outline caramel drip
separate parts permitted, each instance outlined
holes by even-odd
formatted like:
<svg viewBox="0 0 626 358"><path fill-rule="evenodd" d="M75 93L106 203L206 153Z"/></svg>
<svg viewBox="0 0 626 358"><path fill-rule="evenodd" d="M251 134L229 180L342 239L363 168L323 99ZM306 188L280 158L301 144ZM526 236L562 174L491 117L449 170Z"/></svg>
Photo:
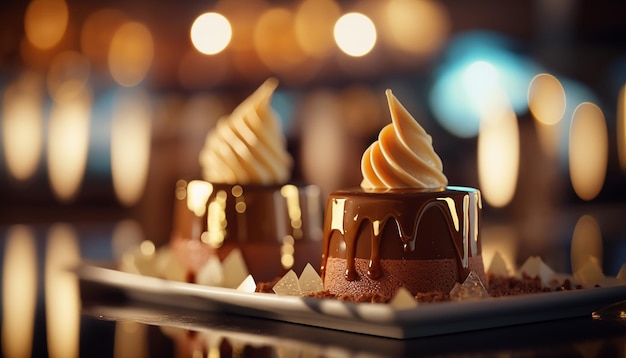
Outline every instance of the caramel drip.
<svg viewBox="0 0 626 358"><path fill-rule="evenodd" d="M358 277L355 266L357 240L361 227L369 224L371 232L371 249L367 276L372 279L378 279L382 273L380 267L380 249L383 239L382 234L386 225L391 221L396 224L396 231L404 252L414 252L418 233L424 215L428 210L437 209L441 211L446 222L449 236L453 243L459 267L459 281L463 280L469 273L469 256L476 256L478 252L478 211L482 205L479 191L470 188L458 187L449 187L450 190L465 192L462 198L462 211L460 216L454 199L443 194L435 196L424 203L416 211L414 216L404 219L389 213L380 218L361 215L350 218L351 214L346 208L347 203L345 198L333 198L327 214L327 222L332 222L332 226L325 232L321 271L324 278L326 262L328 258L330 249L330 238L334 231L338 231L341 235L345 244L345 254L346 262L345 279L355 281ZM363 207L359 205L359 210L363 211Z"/></svg>

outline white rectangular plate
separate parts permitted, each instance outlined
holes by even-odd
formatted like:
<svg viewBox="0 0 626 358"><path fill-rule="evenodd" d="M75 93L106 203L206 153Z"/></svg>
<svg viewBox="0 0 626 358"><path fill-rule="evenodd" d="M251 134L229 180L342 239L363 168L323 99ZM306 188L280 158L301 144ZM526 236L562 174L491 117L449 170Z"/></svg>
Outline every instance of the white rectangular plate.
<svg viewBox="0 0 626 358"><path fill-rule="evenodd" d="M585 316L607 304L626 299L626 286L621 286L523 295L523 296L493 298L477 301L424 304L411 309L396 309L387 304L345 302L340 300L276 295L264 293L250 293L224 288L204 286L137 275L94 265L82 264L75 270L81 281L120 291L131 300L204 311L223 312L371 335L400 339L405 339L527 323Z"/></svg>

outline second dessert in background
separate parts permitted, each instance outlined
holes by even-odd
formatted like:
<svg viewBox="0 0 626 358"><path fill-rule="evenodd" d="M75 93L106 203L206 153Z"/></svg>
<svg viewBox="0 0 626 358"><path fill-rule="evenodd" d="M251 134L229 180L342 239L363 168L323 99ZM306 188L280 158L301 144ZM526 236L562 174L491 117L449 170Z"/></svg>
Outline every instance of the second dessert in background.
<svg viewBox="0 0 626 358"><path fill-rule="evenodd" d="M205 145L199 156L204 180L179 181L176 190L176 202L171 243L174 254L188 271L187 282L198 282L198 275L212 256L224 260L235 248L240 251L249 272L257 282L272 281L291 269L299 273L307 263L319 263L322 213L319 188L311 185L295 185L289 183L293 161L287 150L287 144L280 127L277 115L271 107L271 98L278 84L275 79L269 79L228 115L220 119L213 130L207 136Z"/></svg>
<svg viewBox="0 0 626 358"><path fill-rule="evenodd" d="M433 149L432 139L391 92L386 90L392 122L380 131L378 139L363 154L361 165L363 180L360 187L332 192L328 199L324 223L324 236L321 271L325 290L334 295L348 297L379 295L386 298L393 297L401 286L414 294L438 292L447 293L458 283L463 283L472 271L483 283L487 283L482 258L479 226L482 203L479 189L448 185L441 160Z"/></svg>

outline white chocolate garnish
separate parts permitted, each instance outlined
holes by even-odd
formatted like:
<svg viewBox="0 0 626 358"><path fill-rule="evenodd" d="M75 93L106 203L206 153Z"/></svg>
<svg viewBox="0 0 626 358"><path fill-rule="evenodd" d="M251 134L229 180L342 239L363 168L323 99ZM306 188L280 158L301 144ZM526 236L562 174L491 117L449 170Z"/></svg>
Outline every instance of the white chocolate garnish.
<svg viewBox="0 0 626 358"><path fill-rule="evenodd" d="M292 159L287 150L286 141L279 125L278 116L270 106L271 97L278 84L276 79L269 79L245 100L228 116L222 118L217 122L216 126L207 136L206 141L199 158L205 180L215 183L238 184L254 184L265 185L286 183L291 175Z"/></svg>

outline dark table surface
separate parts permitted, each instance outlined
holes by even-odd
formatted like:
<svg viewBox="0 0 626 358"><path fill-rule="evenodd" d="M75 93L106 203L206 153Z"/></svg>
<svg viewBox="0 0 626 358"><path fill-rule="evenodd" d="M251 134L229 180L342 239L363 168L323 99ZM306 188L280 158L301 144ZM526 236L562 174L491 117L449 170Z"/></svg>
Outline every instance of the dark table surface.
<svg viewBox="0 0 626 358"><path fill-rule="evenodd" d="M66 271L56 278L52 273L55 261L59 267L85 259L108 261L113 260L119 250L115 230L106 225L94 224L78 225L56 224L52 226L33 226L5 227L0 230L2 273L2 356L169 357L391 357L408 356L456 357L494 356L499 357L626 357L626 320L596 320L589 316L403 340L378 337L217 312L203 312L184 307L168 306L130 300L118 295L104 293L100 288L79 282L76 276Z"/></svg>

